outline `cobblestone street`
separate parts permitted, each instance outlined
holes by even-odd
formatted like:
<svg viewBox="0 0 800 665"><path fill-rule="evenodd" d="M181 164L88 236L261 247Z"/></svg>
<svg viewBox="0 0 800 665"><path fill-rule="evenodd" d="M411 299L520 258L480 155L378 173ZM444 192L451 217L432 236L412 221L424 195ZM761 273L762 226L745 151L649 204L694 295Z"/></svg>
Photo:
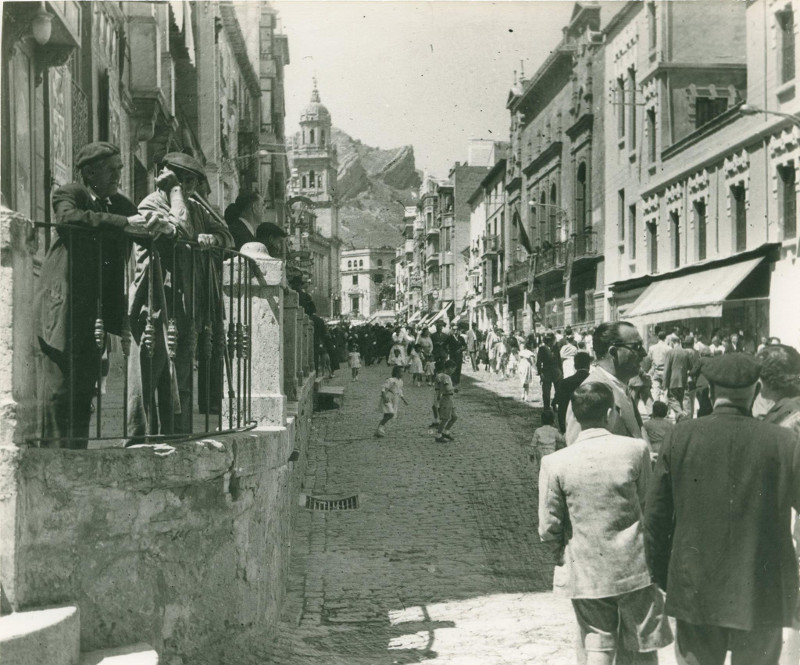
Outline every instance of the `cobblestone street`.
<svg viewBox="0 0 800 665"><path fill-rule="evenodd" d="M456 402L460 419L453 431L455 442L436 445L429 429L432 388L405 386L408 403L384 440L374 438L379 386L388 374L386 366L363 368L360 382L350 382L346 368L338 372L335 382L347 385L343 409L320 412L315 417L316 435L310 449L306 491L315 496L359 496L358 510L334 512L302 511L294 540L292 579L278 646L267 662L291 664L436 662L441 663L572 663L571 616L568 603L549 594L552 571L536 533L536 486L524 447L538 421L538 410L480 387L488 375L464 379ZM505 386L516 391L516 382L491 379L488 384Z"/></svg>

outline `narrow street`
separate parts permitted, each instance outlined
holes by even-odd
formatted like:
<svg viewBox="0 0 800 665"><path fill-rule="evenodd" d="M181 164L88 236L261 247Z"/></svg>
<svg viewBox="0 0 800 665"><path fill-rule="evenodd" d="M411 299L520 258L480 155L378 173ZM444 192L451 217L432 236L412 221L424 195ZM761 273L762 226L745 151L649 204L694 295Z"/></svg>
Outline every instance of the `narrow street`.
<svg viewBox="0 0 800 665"><path fill-rule="evenodd" d="M386 366L363 368L360 382L350 382L347 368L339 371L334 382L347 386L343 408L315 414L316 436L310 445L306 492L325 498L358 495L358 509L333 512L302 510L293 543L291 586L285 609L278 646L268 662L295 665L325 663L361 664L425 662L448 663L547 663L553 665L573 662L571 610L568 601L551 597L552 568L536 531L537 486L524 447L538 421L538 410L480 387L487 374L480 372L478 381L465 376L457 401L459 420L454 429L455 442L437 445L429 429L432 388L405 386L408 403L384 440L374 438L379 387L388 374ZM516 380L491 380L486 384L516 392Z"/></svg>

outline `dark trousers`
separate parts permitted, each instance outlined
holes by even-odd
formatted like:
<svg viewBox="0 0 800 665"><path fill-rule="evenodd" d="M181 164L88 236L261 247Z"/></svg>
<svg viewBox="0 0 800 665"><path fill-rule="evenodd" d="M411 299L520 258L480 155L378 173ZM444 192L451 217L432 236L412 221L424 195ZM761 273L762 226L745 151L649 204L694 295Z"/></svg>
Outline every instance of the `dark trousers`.
<svg viewBox="0 0 800 665"><path fill-rule="evenodd" d="M458 386L460 383L461 374L463 365L463 355L461 354L451 356L451 359L456 365L452 375L452 381L454 386Z"/></svg>
<svg viewBox="0 0 800 665"><path fill-rule="evenodd" d="M748 631L705 625L697 625L678 620L675 646L677 659L680 665L723 665L727 651L731 650L731 665L778 665L782 643L782 628L765 628Z"/></svg>
<svg viewBox="0 0 800 665"><path fill-rule="evenodd" d="M87 448L91 417L91 407L101 370L101 353L88 344L84 344L84 350L72 352L68 351L60 352L38 339L42 353L38 360L37 391L42 447L81 449Z"/></svg>
<svg viewBox="0 0 800 665"><path fill-rule="evenodd" d="M543 406L544 410L551 410L551 393L556 382L557 378L555 375L544 371L541 375L542 394Z"/></svg>
<svg viewBox="0 0 800 665"><path fill-rule="evenodd" d="M668 389L668 405L671 410L675 412L676 416L676 421L685 416L684 406L685 388L679 387Z"/></svg>

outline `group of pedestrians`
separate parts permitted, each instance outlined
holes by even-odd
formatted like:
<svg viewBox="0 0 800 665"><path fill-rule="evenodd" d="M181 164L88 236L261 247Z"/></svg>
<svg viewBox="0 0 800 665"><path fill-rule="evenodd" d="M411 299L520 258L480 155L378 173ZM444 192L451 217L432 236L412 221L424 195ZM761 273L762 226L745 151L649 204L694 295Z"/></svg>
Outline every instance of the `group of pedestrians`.
<svg viewBox="0 0 800 665"><path fill-rule="evenodd" d="M667 616L675 617L675 652L680 665L721 665L730 650L733 665L798 664L798 557L792 535L800 500L800 354L793 348L768 339L750 353L723 348L709 352L696 349L697 335L663 334L648 352L636 327L624 322L602 323L593 334L595 360L569 397L563 434L553 424L552 411L543 411L542 426L535 432L533 458L539 468L539 534L552 547L555 560L554 590L571 598L579 631L578 663L657 663L657 650L674 640ZM644 385L669 401L648 399L653 408L644 420L636 393ZM706 390L710 413L688 410L686 392L690 390L696 407L698 390ZM694 375L694 382L683 385L673 377Z"/></svg>

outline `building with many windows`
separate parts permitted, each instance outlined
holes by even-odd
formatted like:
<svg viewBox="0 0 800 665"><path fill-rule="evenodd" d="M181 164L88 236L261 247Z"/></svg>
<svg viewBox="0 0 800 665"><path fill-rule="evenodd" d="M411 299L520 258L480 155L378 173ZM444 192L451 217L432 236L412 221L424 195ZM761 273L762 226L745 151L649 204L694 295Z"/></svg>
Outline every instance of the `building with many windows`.
<svg viewBox="0 0 800 665"><path fill-rule="evenodd" d="M368 319L377 312L394 308L394 299L385 295L394 291L395 270L394 265L396 250L390 247L343 250L340 267L342 291L341 296L342 310L340 315L356 319Z"/></svg>
<svg viewBox="0 0 800 665"><path fill-rule="evenodd" d="M796 168L800 154L798 120L793 116L800 108L795 89L794 4L763 0L747 4L628 3L608 31L606 52L607 82L627 104L607 105L607 276L613 317L628 319L650 334L656 325L684 327L708 335L715 331L742 332L753 349L761 336L776 335L791 344L800 344L800 330L796 318L782 303L791 302L800 274L797 267ZM638 131L644 145L634 148L632 131ZM641 162L636 169L623 168L635 159ZM632 71L638 83L629 86ZM715 39L705 39L713 27Z"/></svg>

